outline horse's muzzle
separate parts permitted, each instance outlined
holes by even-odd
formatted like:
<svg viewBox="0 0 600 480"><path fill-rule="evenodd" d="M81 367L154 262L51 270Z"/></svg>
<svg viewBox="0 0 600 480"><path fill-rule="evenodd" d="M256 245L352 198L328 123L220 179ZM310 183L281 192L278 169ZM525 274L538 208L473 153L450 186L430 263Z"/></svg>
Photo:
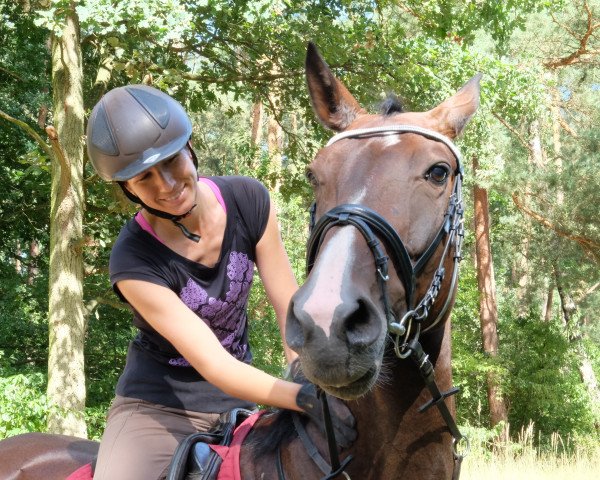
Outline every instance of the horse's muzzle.
<svg viewBox="0 0 600 480"><path fill-rule="evenodd" d="M381 311L369 300L349 295L343 295L347 299L339 303L325 296L319 297L317 293L307 294L306 284L292 299L288 312L286 330L286 340L289 346L299 354L303 371L308 379L330 393L346 398L360 396L370 389L375 381L381 365L381 359L386 337L386 323Z"/></svg>

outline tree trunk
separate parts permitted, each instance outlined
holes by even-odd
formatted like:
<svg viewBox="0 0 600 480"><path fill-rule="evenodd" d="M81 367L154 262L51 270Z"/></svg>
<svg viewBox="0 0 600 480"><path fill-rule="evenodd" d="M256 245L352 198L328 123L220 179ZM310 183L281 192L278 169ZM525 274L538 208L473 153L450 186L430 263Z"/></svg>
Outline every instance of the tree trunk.
<svg viewBox="0 0 600 480"><path fill-rule="evenodd" d="M49 304L49 347L47 396L49 404L48 431L52 433L68 434L83 437L87 436L84 414L85 401L84 346L83 262L82 253L82 221L84 204L83 191L83 150L84 116L82 89L82 66L79 25L72 1L66 12L65 28L61 37L52 37L52 79L55 128L47 128L53 147L50 229Z"/></svg>
<svg viewBox="0 0 600 480"><path fill-rule="evenodd" d="M498 320L494 274L491 249L488 192L475 184L474 189L474 218L475 222L477 275L480 298L480 322L484 352L491 357L496 357L498 353L498 341L497 326ZM490 421L492 426L507 420L507 410L499 389L497 379L493 373L489 373L487 377L487 389L490 412ZM473 169L476 173L478 166L477 157L473 157Z"/></svg>
<svg viewBox="0 0 600 480"><path fill-rule="evenodd" d="M272 191L279 191L281 181L282 159L283 131L279 123L273 115L269 115L267 131L267 144L270 162L269 173L273 176L275 180Z"/></svg>
<svg viewBox="0 0 600 480"><path fill-rule="evenodd" d="M112 74L114 67L114 55L107 55L101 60L100 64L93 87L93 98L96 103L105 93L112 76Z"/></svg>
<svg viewBox="0 0 600 480"><path fill-rule="evenodd" d="M17 242L17 244L15 252L15 271L19 276L22 272L22 263L21 259L22 253L20 242Z"/></svg>
<svg viewBox="0 0 600 480"><path fill-rule="evenodd" d="M580 344L579 350L581 362L579 370L582 381L590 397L592 408L596 410L596 414L600 414L600 390L596 376L593 367L592 362L582 346Z"/></svg>
<svg viewBox="0 0 600 480"><path fill-rule="evenodd" d="M563 327L568 328L571 323L572 316L576 309L576 305L570 295L566 292L563 284L562 275L559 268L556 262L554 266L554 271L556 287L559 296L561 308L563 315Z"/></svg>
<svg viewBox="0 0 600 480"><path fill-rule="evenodd" d="M261 151L260 146L262 139L263 128L262 124L263 124L264 109L262 101L260 98L256 98L253 104L251 114L251 145L256 148L250 166L251 170L256 170L259 168L262 154Z"/></svg>
<svg viewBox="0 0 600 480"><path fill-rule="evenodd" d="M262 137L262 129L263 107L262 102L259 98L253 103L252 110L252 123L251 138L251 142L253 146L257 146L260 144Z"/></svg>
<svg viewBox="0 0 600 480"><path fill-rule="evenodd" d="M553 100L550 107L552 119L553 143L556 173L560 176L562 176L563 169L562 146L560 131L561 131L560 122L560 107L561 103L560 98L560 94L556 88L552 90ZM560 206L564 204L564 192L560 187L556 193L556 204Z"/></svg>
<svg viewBox="0 0 600 480"><path fill-rule="evenodd" d="M522 318L528 315L531 302L531 278L529 260L530 240L532 237L531 224L529 219L525 218L525 223L523 227L524 236L521 242L521 249L515 256L515 261L513 266L514 274L514 281L516 285L517 309L517 315ZM545 168L545 155L542 145L540 133L539 122L536 120L529 125L529 135L528 142L529 148L528 161L532 169L536 169ZM530 181L527 181L524 186L525 197L531 190Z"/></svg>
<svg viewBox="0 0 600 480"><path fill-rule="evenodd" d="M529 273L529 263L528 259L530 243L530 224L528 222L524 229L525 233L521 243L521 252L516 255L515 260L516 280L517 286L516 290L517 304L517 315L521 318L526 317L529 312L528 309L530 301L530 285L531 281Z"/></svg>
<svg viewBox="0 0 600 480"><path fill-rule="evenodd" d="M28 274L27 285L33 285L35 279L39 273L38 263L38 259L40 251L39 248L39 244L37 240L32 240L30 244L29 257L30 262L28 266Z"/></svg>
<svg viewBox="0 0 600 480"><path fill-rule="evenodd" d="M548 282L548 286L546 295L546 299L543 306L542 313L542 317L543 321L547 323L551 321L552 317L552 312L554 292L554 286L553 282L549 278Z"/></svg>

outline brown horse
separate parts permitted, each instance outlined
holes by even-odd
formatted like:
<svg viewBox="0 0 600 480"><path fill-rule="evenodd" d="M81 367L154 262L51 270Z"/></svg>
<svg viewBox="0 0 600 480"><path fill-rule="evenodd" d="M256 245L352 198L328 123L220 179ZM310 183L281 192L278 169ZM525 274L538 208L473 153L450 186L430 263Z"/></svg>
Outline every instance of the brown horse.
<svg viewBox="0 0 600 480"><path fill-rule="evenodd" d="M337 133L310 165L307 176L315 191L314 224L308 248L308 280L293 297L287 320L287 343L299 353L303 374L329 394L345 399L357 420L358 439L352 447L339 453L343 472L333 478L374 479L449 479L458 476L457 448L452 442L462 439L451 416L453 405L450 396L451 378L450 311L454 298L462 232L461 169L459 153L450 140L458 135L476 110L479 99L479 77L472 79L456 94L428 112L404 113L395 102L387 102L381 115L368 114L333 74L311 43L306 57L306 75L313 107L321 123ZM297 435L289 412L262 416L240 450L242 479L316 479L324 477L322 460L330 458L328 443L311 423L302 434ZM0 442L0 479L46 480L63 479L71 470L93 458L93 444L58 436L29 434ZM427 403L434 406L421 413L418 408ZM48 466L55 456L54 470Z"/></svg>

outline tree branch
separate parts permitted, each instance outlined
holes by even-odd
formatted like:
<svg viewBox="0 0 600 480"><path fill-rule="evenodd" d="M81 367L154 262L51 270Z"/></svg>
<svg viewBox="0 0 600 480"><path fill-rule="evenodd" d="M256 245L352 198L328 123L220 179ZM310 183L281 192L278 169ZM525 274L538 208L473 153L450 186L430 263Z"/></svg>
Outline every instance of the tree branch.
<svg viewBox="0 0 600 480"><path fill-rule="evenodd" d="M101 305L105 305L110 306L116 309L123 310L128 308L126 304L115 299L111 299L104 297L96 297L86 302L85 307L85 313L86 317L90 315Z"/></svg>
<svg viewBox="0 0 600 480"><path fill-rule="evenodd" d="M579 38L568 26L559 24L555 19L556 23L577 39L578 43L578 48L570 54L564 57L555 59L548 61L543 64L546 68L552 69L556 69L583 62L582 56L587 55L592 55L598 52L595 50L589 50L588 43L593 35L600 26L598 23L594 23L593 14L587 0L584 0L583 5L587 19L585 32Z"/></svg>
<svg viewBox="0 0 600 480"><path fill-rule="evenodd" d="M595 291L600 287L600 282L597 282L579 295L577 299L577 304L581 303L584 299Z"/></svg>
<svg viewBox="0 0 600 480"><path fill-rule="evenodd" d="M259 82L266 82L284 78L291 78L304 75L304 70L297 69L281 73L261 75L262 76L253 76L240 74L229 77L216 77L199 74L195 74L188 72L183 72L180 74L183 79L210 84L218 84L240 82L250 82L254 83ZM148 70L154 73L162 73L163 69L152 67Z"/></svg>
<svg viewBox="0 0 600 480"><path fill-rule="evenodd" d="M1 66L0 67L0 72L3 72L12 77L16 79L21 82L25 82L25 79L16 73Z"/></svg>
<svg viewBox="0 0 600 480"><path fill-rule="evenodd" d="M527 207L519 198L515 191L511 195L514 203L518 209L532 218L545 227L553 231L559 236L576 242L587 252L593 256L597 262L600 262L600 243L590 238L574 234L556 225L549 219Z"/></svg>
<svg viewBox="0 0 600 480"><path fill-rule="evenodd" d="M24 130L27 134L35 140L44 151L48 157L53 158L53 152L50 147L35 130L26 123L20 120L16 119L11 116L0 110L0 117L18 126Z"/></svg>
<svg viewBox="0 0 600 480"><path fill-rule="evenodd" d="M513 127L505 120L498 114L492 111L492 115L513 134L525 149L531 153L533 153L530 145L522 135Z"/></svg>
<svg viewBox="0 0 600 480"><path fill-rule="evenodd" d="M60 168L60 189L58 197L60 203L64 197L70 185L71 179L71 173L69 164L61 148L56 130L52 125L46 127L46 132L50 140L54 157L58 161Z"/></svg>
<svg viewBox="0 0 600 480"><path fill-rule="evenodd" d="M579 137L577 133L564 119L559 117L558 122L561 127L570 135L574 138L578 138Z"/></svg>

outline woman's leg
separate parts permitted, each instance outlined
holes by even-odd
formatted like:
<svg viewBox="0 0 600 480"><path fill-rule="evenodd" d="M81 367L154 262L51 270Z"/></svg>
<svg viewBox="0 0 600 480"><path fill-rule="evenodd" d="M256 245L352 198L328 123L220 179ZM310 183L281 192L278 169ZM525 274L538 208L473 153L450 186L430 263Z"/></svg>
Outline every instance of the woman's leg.
<svg viewBox="0 0 600 480"><path fill-rule="evenodd" d="M157 480L165 477L174 451L179 443L188 436L198 431L207 431L217 423L220 414L191 412L162 406L135 399L116 397L109 411L106 428L102 439L94 476L94 480Z"/></svg>

